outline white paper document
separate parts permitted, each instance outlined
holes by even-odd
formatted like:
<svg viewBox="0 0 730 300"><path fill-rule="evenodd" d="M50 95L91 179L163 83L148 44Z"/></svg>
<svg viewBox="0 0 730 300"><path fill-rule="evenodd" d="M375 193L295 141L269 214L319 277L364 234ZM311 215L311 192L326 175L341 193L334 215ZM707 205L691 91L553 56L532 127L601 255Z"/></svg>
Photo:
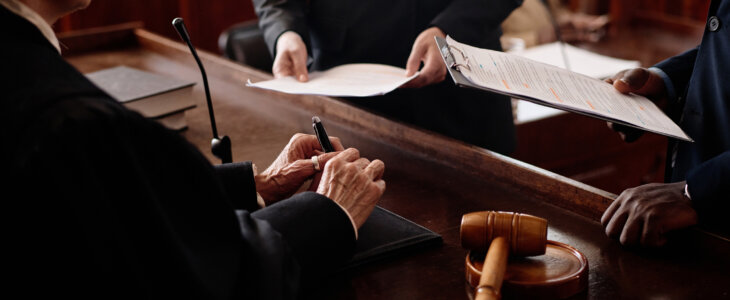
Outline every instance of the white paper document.
<svg viewBox="0 0 730 300"><path fill-rule="evenodd" d="M576 47L566 43L553 42L553 43L541 45L525 49L509 51L509 53L528 58L540 62L563 68L565 68L565 60L563 56L563 47L571 71L600 79L607 78L612 76L622 70L639 67L640 63L634 60L627 60L619 59L602 55ZM554 109L527 101L518 101L517 106L517 116L516 123L524 123L564 113L565 111Z"/></svg>
<svg viewBox="0 0 730 300"><path fill-rule="evenodd" d="M325 71L309 73L309 82L299 82L292 76L254 83L249 82L247 86L277 91L292 94L304 94L343 97L363 97L387 94L416 77L418 73L409 77L405 77L406 69L380 64L346 64Z"/></svg>
<svg viewBox="0 0 730 300"><path fill-rule="evenodd" d="M684 140L691 141L689 137L651 101L645 97L632 94L626 95L615 90L613 86L598 79L511 54L478 48L463 44L447 37L446 46L440 47L442 54L448 53L451 57L443 57L450 68L456 83L499 93L552 107L591 116ZM456 71L469 81L465 84L460 83L453 71Z"/></svg>
<svg viewBox="0 0 730 300"><path fill-rule="evenodd" d="M619 59L602 55L578 48L569 44L564 44L566 57L571 71L592 77L601 79L610 77L622 70L639 67L640 63L634 60L627 60ZM561 46L559 42L552 43L515 51L510 51L509 53L528 58L540 62L563 68L565 68L565 63L563 58Z"/></svg>

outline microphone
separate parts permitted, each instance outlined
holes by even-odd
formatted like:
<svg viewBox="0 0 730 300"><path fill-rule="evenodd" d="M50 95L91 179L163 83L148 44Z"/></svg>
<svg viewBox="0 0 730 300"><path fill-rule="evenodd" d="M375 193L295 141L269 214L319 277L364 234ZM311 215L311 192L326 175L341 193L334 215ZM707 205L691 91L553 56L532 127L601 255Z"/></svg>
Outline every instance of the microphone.
<svg viewBox="0 0 730 300"><path fill-rule="evenodd" d="M565 42L563 41L558 22L557 21L548 1L549 0L542 0L542 2L546 8L548 12L549 16L551 20L556 38L560 46L561 52L565 67L567 70L571 70L568 59L565 49Z"/></svg>
<svg viewBox="0 0 730 300"><path fill-rule="evenodd" d="M206 73L202 63L194 47L191 42L187 29L182 18L178 17L172 21L172 24L184 42L188 45L193 56L197 63L202 75L207 104L212 131L213 136L211 144L211 152L223 162L221 163L231 163L232 159L231 142L228 136L219 137L217 130L210 92Z"/></svg>

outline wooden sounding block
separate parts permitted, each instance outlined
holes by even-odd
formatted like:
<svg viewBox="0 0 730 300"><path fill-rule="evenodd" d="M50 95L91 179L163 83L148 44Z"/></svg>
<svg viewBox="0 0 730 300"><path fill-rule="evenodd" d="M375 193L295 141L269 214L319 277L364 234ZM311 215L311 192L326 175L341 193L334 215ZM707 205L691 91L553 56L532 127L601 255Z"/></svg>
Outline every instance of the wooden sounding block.
<svg viewBox="0 0 730 300"><path fill-rule="evenodd" d="M463 215L460 231L462 246L471 250L466 258L467 280L471 286L476 288L475 298L481 300L501 298L502 281L507 280L506 289L511 297L521 297L549 299L565 298L576 294L587 287L587 260L579 251L567 245L547 240L547 220L533 216L515 213L482 211ZM478 253L482 253L489 248L482 264ZM541 255L535 259L520 259L520 257ZM514 258L508 262L509 255Z"/></svg>
<svg viewBox="0 0 730 300"><path fill-rule="evenodd" d="M514 299L566 299L587 290L589 276L588 259L576 249L566 244L548 240L545 255L530 257L511 257L508 261L502 288L503 298ZM473 294L473 289L478 286L482 273L484 256L483 252L470 251L466 256L466 278L471 289L466 293ZM584 298L578 295L577 299Z"/></svg>
<svg viewBox="0 0 730 300"><path fill-rule="evenodd" d="M476 293L476 299L480 300L501 299L500 291L507 264L507 260L510 253L514 255L525 256L540 255L545 253L547 234L547 220L529 215L506 212L478 212L463 215L460 233L462 244L466 249L483 250L489 245L489 249L485 258L482 273Z"/></svg>

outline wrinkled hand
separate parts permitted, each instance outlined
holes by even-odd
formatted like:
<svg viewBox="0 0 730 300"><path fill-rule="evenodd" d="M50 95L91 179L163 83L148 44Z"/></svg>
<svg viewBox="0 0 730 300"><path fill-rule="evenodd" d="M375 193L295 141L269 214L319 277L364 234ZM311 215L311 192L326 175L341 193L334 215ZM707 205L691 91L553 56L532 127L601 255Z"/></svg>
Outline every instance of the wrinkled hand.
<svg viewBox="0 0 730 300"><path fill-rule="evenodd" d="M423 31L416 39L406 65L406 76L411 76L417 72L422 61L424 65L417 77L402 86L405 88L418 88L443 81L445 78L447 71L446 67L443 61L439 50L434 38L436 36L445 38L445 33L436 27L432 27Z"/></svg>
<svg viewBox="0 0 730 300"><path fill-rule="evenodd" d="M612 84L616 90L622 93L632 93L644 96L661 106L667 100L666 87L662 78L658 75L644 68L635 68L621 71L612 77L605 80L605 82ZM619 133L622 139L627 142L633 142L643 135L644 131L623 125L608 122L608 127Z"/></svg>
<svg viewBox="0 0 730 300"><path fill-rule="evenodd" d="M361 158L357 149L349 148L327 162L317 192L333 200L342 206L350 214L358 229L365 222L385 190L385 183L382 177L384 170L384 163L379 160L370 161L365 158Z"/></svg>
<svg viewBox="0 0 730 300"><path fill-rule="evenodd" d="M276 43L276 54L272 68L272 72L275 78L279 78L289 76L293 76L299 81L304 82L308 81L308 73L306 64L307 60L307 52L306 45L298 34L292 31L287 31L279 36Z"/></svg>
<svg viewBox="0 0 730 300"><path fill-rule="evenodd" d="M666 234L670 231L687 227L697 224L697 215L691 204L690 200L683 195L685 181L668 184L648 184L625 190L609 207L602 216L601 221L607 235L612 238L618 238L623 245L661 246L666 243Z"/></svg>
<svg viewBox="0 0 730 300"><path fill-rule="evenodd" d="M340 152L324 153L316 137L317 136L298 133L293 136L274 162L263 172L255 177L257 191L266 202L267 205L289 197L295 193L302 185L307 180L311 178L316 174L321 174L321 172L315 170L311 158L313 156L318 156L320 168L324 167L327 162ZM342 151L344 149L339 139L335 137L330 137L330 141L336 151ZM318 178L315 178L312 183L312 188L316 187L318 183Z"/></svg>

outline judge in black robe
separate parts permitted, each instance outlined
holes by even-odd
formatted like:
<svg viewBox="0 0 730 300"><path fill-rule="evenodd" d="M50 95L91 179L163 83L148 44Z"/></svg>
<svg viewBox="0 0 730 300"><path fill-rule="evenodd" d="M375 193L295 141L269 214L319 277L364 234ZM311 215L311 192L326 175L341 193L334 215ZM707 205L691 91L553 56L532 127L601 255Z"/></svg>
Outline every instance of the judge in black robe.
<svg viewBox="0 0 730 300"><path fill-rule="evenodd" d="M316 274L315 270L326 271L345 261L354 249L356 234L347 213L328 197L312 192L302 193L257 211L255 182L250 162L213 166L186 140L156 123L126 109L95 86L65 61L37 26L0 5L0 28L3 40L0 50L0 112L2 151L4 237L6 285L26 298L63 295L79 298L227 299L231 298L268 299L293 298L302 287L301 278Z"/></svg>

